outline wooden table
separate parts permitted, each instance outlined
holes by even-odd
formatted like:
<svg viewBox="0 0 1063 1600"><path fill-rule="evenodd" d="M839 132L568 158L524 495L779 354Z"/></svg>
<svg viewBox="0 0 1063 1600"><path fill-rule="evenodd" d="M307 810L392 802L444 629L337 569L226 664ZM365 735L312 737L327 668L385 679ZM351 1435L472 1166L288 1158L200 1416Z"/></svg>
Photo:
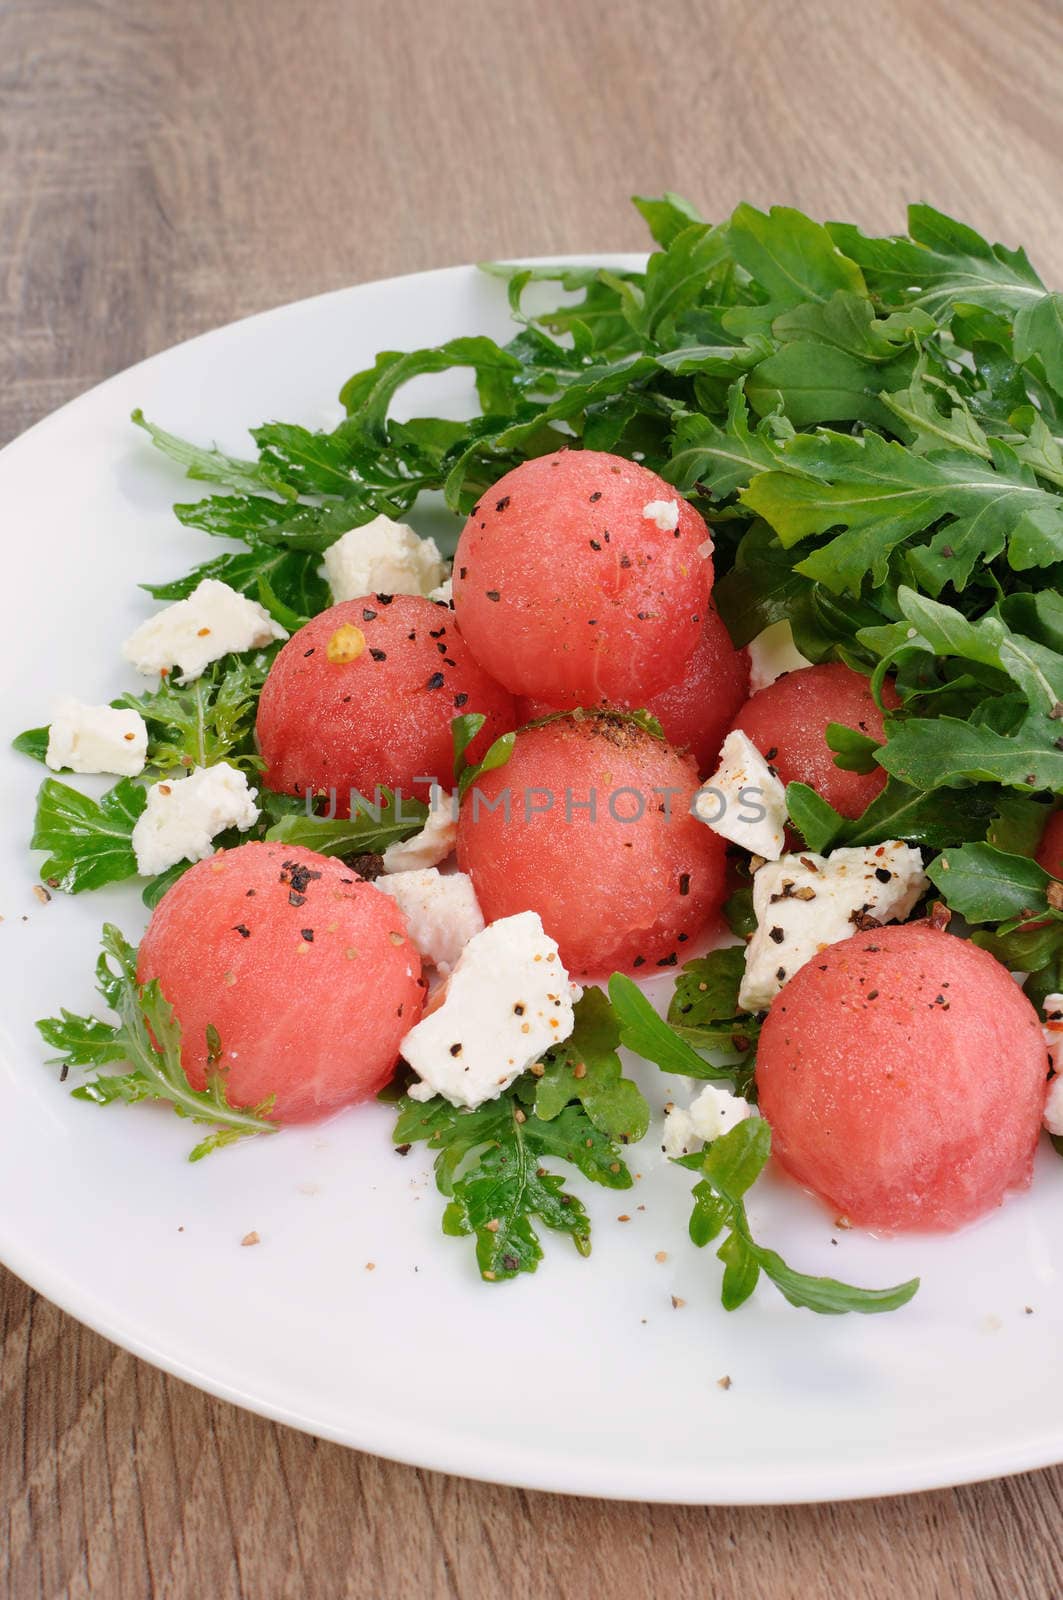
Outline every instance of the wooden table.
<svg viewBox="0 0 1063 1600"><path fill-rule="evenodd" d="M0 2L0 442L126 364L221 322L353 281L468 259L642 246L642 228L625 198L675 187L715 217L739 200L784 201L884 230L902 227L904 201L924 197L1011 244L1023 240L1046 277L1063 282L1060 182L1063 6L1051 0L653 0L40 0ZM322 1444L213 1401L119 1352L4 1275L0 1279L0 1568L7 1596L374 1596L755 1596L1037 1596L1063 1593L1059 1532L1063 1470L902 1500L792 1509L699 1510L577 1501L450 1480Z"/></svg>

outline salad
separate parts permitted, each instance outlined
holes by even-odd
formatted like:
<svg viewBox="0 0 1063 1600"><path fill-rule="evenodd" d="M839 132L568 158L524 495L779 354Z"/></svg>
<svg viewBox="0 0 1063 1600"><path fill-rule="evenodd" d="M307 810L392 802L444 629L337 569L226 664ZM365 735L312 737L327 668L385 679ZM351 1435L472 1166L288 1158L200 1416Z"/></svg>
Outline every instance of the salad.
<svg viewBox="0 0 1063 1600"><path fill-rule="evenodd" d="M151 919L139 947L107 924L96 969L99 1015L61 1011L37 1025L61 1079L95 1106L160 1100L200 1127L192 1158L380 1097L394 1105L394 1145L433 1152L444 1234L471 1238L481 1279L496 1283L537 1269L549 1231L591 1253L582 1183L630 1189L632 1148L649 1138L692 1186L689 1236L720 1258L722 1305L735 1310L766 1277L793 1305L825 1313L893 1311L912 1299L919 1281L874 1290L800 1273L751 1231L744 1199L770 1158L846 1226L952 1231L1028 1185L1042 1129L1063 1137L1063 744L1063 296L1046 290L1027 259L923 205L910 208L907 234L879 239L778 206L711 224L672 194L635 201L656 242L645 269L491 266L505 281L517 331L505 346L475 334L426 350L384 353L342 388L343 419L329 432L274 421L253 429L248 460L180 439L135 411L151 442L211 492L174 506L177 519L219 541L194 572L144 586L155 607L120 649L138 686L107 706L68 699L14 745L58 774L111 774L117 781L97 798L58 775L43 778L32 836L43 886L71 895L138 878ZM472 369L480 408L468 420L394 415L404 384L452 368ZM622 1048L669 1076L673 1094L662 1123L623 1066ZM432 495L454 514L446 549L403 520ZM653 975L671 987L663 1017L637 981ZM553 285L552 309L531 311L529 287Z"/></svg>

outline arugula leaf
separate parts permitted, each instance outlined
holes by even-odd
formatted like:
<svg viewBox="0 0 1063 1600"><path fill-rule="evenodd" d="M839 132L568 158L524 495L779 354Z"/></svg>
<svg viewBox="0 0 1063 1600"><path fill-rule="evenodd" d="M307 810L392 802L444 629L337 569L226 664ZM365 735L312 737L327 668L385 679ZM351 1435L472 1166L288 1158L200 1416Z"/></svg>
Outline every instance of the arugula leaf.
<svg viewBox="0 0 1063 1600"><path fill-rule="evenodd" d="M950 907L972 923L1004 923L1014 918L1025 919L1055 915L1048 900L1048 892L1054 881L1049 873L1027 856L1009 854L987 843L968 843L956 849L947 849L925 869Z"/></svg>
<svg viewBox="0 0 1063 1600"><path fill-rule="evenodd" d="M297 490L287 483L269 466L228 456L218 450L199 447L172 434L146 419L142 411L138 408L131 413L131 420L149 434L157 448L178 464L184 467L188 478L210 481L247 493L265 490L284 500L297 499Z"/></svg>
<svg viewBox="0 0 1063 1600"><path fill-rule="evenodd" d="M283 815L266 830L265 838L311 849L325 855L345 857L366 854L380 854L391 844L409 839L421 830L428 815L428 807L424 802L379 785L372 803L358 809L348 818L332 820L300 812Z"/></svg>
<svg viewBox="0 0 1063 1600"><path fill-rule="evenodd" d="M563 1179L542 1165L549 1157L566 1161L592 1181L613 1189L630 1188L633 1180L616 1144L594 1125L582 1103L572 1102L546 1121L534 1109L534 1080L521 1079L499 1098L471 1111L456 1109L437 1096L424 1103L402 1098L392 1139L400 1146L422 1141L435 1153L436 1185L449 1202L443 1216L443 1232L452 1236L474 1235L480 1276L488 1281L504 1281L536 1269L543 1255L537 1224L568 1235L580 1255L590 1254L590 1220L579 1197L566 1191Z"/></svg>
<svg viewBox="0 0 1063 1600"><path fill-rule="evenodd" d="M148 764L161 770L210 765L222 760L251 771L260 771L262 764L254 745L254 726L258 699L276 651L262 651L250 656L228 656L212 665L205 674L184 687L166 678L155 688L138 695L127 693L111 703L116 706L132 708L142 715L149 727Z"/></svg>
<svg viewBox="0 0 1063 1600"><path fill-rule="evenodd" d="M621 1044L646 1060L654 1063L665 1072L687 1076L699 1080L733 1082L736 1067L717 1066L705 1060L688 1040L658 1014L641 990L625 975L615 972L608 981L608 993L618 1025Z"/></svg>
<svg viewBox="0 0 1063 1600"><path fill-rule="evenodd" d="M1020 307L1014 322L1014 358L1021 363L1040 362L1048 382L1057 393L1063 395L1063 293L1045 293L1041 298L1029 300Z"/></svg>
<svg viewBox="0 0 1063 1600"><path fill-rule="evenodd" d="M268 1119L272 1101L250 1109L234 1108L227 1099L223 1070L215 1064L222 1059L218 1037L206 1040L208 1057L213 1064L205 1091L190 1088L181 1063L181 1031L172 1007L162 994L157 980L141 985L136 980L136 951L115 926L106 924L102 934L103 952L97 965L97 987L107 1007L117 1014L118 1022L111 1024L63 1010L59 1017L44 1019L36 1025L46 1045L60 1053L52 1061L61 1066L64 1079L71 1066L101 1068L117 1062L128 1063L127 1073L99 1073L72 1091L75 1097L102 1105L151 1099L168 1102L179 1115L212 1129L189 1155L193 1161L251 1134L276 1131Z"/></svg>
<svg viewBox="0 0 1063 1600"><path fill-rule="evenodd" d="M703 1246L716 1238L725 1228L730 1230L716 1254L725 1265L720 1296L725 1310L735 1310L753 1294L762 1271L791 1304L822 1314L874 1314L898 1309L909 1301L919 1289L918 1278L885 1290L870 1290L848 1285L832 1278L811 1276L792 1270L776 1252L756 1242L750 1230L743 1200L767 1162L772 1145L769 1125L758 1117L749 1117L695 1155L679 1158L676 1164L701 1174L693 1192L693 1208L689 1230L694 1245Z"/></svg>
<svg viewBox="0 0 1063 1600"><path fill-rule="evenodd" d="M41 877L53 887L74 894L136 876L137 866L131 840L133 828L146 804L145 789L128 778L122 778L97 801L51 777L41 784L30 849L48 851L48 858L41 868Z"/></svg>
<svg viewBox="0 0 1063 1600"><path fill-rule="evenodd" d="M625 1145L642 1139L649 1127L650 1109L636 1083L624 1077L617 1052L621 1035L607 996L597 987L588 988L576 1005L574 1033L542 1058L543 1073L537 1079L534 1103L535 1114L545 1122L553 1121L573 1099L579 1102L596 1128L608 1138Z"/></svg>
<svg viewBox="0 0 1063 1600"><path fill-rule="evenodd" d="M47 752L50 729L47 725L28 730L16 736L12 741L12 748L43 763Z"/></svg>
<svg viewBox="0 0 1063 1600"><path fill-rule="evenodd" d="M729 238L735 259L780 307L807 301L825 302L838 290L864 296L866 287L859 265L839 248L830 231L792 208L774 205L766 215L747 204L741 204L733 211L729 227Z"/></svg>
<svg viewBox="0 0 1063 1600"><path fill-rule="evenodd" d="M460 801L481 776L506 764L515 746L516 734L512 730L494 740L478 763L470 764L466 758L467 749L485 725L486 717L479 713L466 713L452 719L451 726L454 751L454 770Z"/></svg>

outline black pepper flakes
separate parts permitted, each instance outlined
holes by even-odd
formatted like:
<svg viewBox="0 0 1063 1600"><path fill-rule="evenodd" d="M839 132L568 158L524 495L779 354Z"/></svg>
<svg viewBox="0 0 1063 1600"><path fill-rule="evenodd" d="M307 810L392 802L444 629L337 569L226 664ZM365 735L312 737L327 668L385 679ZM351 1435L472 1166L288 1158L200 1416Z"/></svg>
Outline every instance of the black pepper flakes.
<svg viewBox="0 0 1063 1600"><path fill-rule="evenodd" d="M388 606L392 604L394 596L390 594L377 593L375 597L379 605L384 606Z"/></svg>
<svg viewBox="0 0 1063 1600"><path fill-rule="evenodd" d="M892 880L893 874L889 869L882 867L876 867L874 873L875 877L880 883L887 884Z"/></svg>
<svg viewBox="0 0 1063 1600"><path fill-rule="evenodd" d="M595 503L602 498L602 491L594 491L589 497L590 503Z"/></svg>
<svg viewBox="0 0 1063 1600"><path fill-rule="evenodd" d="M485 592L487 600L498 603L500 600L500 592L496 590L489 590Z"/></svg>
<svg viewBox="0 0 1063 1600"><path fill-rule="evenodd" d="M377 611L367 607L362 610L362 617L363 621L368 622L375 620L377 616Z"/></svg>
<svg viewBox="0 0 1063 1600"><path fill-rule="evenodd" d="M633 967L638 968L645 965L645 957L639 955L634 958L633 963Z"/></svg>
<svg viewBox="0 0 1063 1600"><path fill-rule="evenodd" d="M250 930L243 923L235 925L232 931L235 931L244 939L250 938Z"/></svg>
<svg viewBox="0 0 1063 1600"><path fill-rule="evenodd" d="M443 687L444 681L444 675L440 672L436 672L431 675L427 681L426 688L430 690L434 690Z"/></svg>
<svg viewBox="0 0 1063 1600"><path fill-rule="evenodd" d="M689 894L690 886L690 873L682 873L679 878L678 890L680 897L685 897Z"/></svg>
<svg viewBox="0 0 1063 1600"><path fill-rule="evenodd" d="M599 553L602 547L600 542L592 538L588 541L591 549Z"/></svg>
<svg viewBox="0 0 1063 1600"><path fill-rule="evenodd" d="M452 1057L457 1057L461 1055L462 1051L462 1044L460 1042L450 1045L449 1052Z"/></svg>
<svg viewBox="0 0 1063 1600"><path fill-rule="evenodd" d="M304 928L300 930L302 939L308 943L312 943L314 940L314 930L310 928Z"/></svg>
<svg viewBox="0 0 1063 1600"><path fill-rule="evenodd" d="M673 951L665 957L658 960L655 964L659 967L671 967L677 965L677 953Z"/></svg>
<svg viewBox="0 0 1063 1600"><path fill-rule="evenodd" d="M502 513L507 509L511 502L511 497L507 495L503 497L496 503L495 508L496 513Z"/></svg>
<svg viewBox="0 0 1063 1600"><path fill-rule="evenodd" d="M369 654L374 661L381 662L385 661L387 658L386 652L377 648L371 648Z"/></svg>
<svg viewBox="0 0 1063 1600"><path fill-rule="evenodd" d="M468 694L463 692L454 696L454 704L455 708L460 709L467 703L469 697Z"/></svg>
<svg viewBox="0 0 1063 1600"><path fill-rule="evenodd" d="M304 651L304 659L311 656L315 653L315 649L316 648L312 647Z"/></svg>
<svg viewBox="0 0 1063 1600"><path fill-rule="evenodd" d="M775 926L769 930L769 936L771 940L777 944L783 943L785 939L785 932L781 927Z"/></svg>

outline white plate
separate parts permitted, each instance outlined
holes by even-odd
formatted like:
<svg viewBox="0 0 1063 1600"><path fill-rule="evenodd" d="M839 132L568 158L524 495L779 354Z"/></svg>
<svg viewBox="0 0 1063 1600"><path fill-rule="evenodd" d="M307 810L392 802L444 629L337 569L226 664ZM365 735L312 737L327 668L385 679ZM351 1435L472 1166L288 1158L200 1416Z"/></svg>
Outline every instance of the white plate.
<svg viewBox="0 0 1063 1600"><path fill-rule="evenodd" d="M42 1062L32 1020L65 1006L90 1009L98 927L109 916L136 937L146 918L134 888L37 905L26 846L40 769L24 758L3 754L0 844L0 1258L43 1294L120 1345L218 1396L327 1438L427 1467L530 1487L647 1500L728 1503L815 1500L921 1489L1043 1465L1063 1458L1063 1392L1056 1376L1063 1307L1063 1165L1045 1148L1033 1190L956 1239L880 1239L836 1229L817 1203L783 1182L762 1182L750 1205L754 1227L799 1267L883 1286L921 1273L924 1287L909 1308L890 1316L822 1318L790 1308L768 1284L734 1316L718 1306L719 1263L686 1241L688 1178L665 1165L651 1137L633 1153L635 1192L606 1193L579 1182L594 1218L594 1256L587 1262L554 1236L537 1275L494 1289L477 1280L469 1242L440 1236L441 1207L423 1150L401 1158L389 1147L389 1111L375 1105L188 1165L191 1129L163 1108L95 1108L72 1101ZM464 267L345 290L239 323L162 354L94 390L26 434L0 454L6 573L2 674L4 735L46 721L54 696L71 691L102 701L126 684L117 645L152 604L134 585L175 576L217 547L172 520L169 502L198 496L126 420L133 405L178 433L246 454L245 425L276 417L321 426L342 381L382 348L409 348L476 331L505 338L509 327L501 285ZM470 403L461 378L436 379L407 397L410 408ZM643 1077L658 1109L669 1095L668 1081ZM252 1228L262 1243L240 1248Z"/></svg>

